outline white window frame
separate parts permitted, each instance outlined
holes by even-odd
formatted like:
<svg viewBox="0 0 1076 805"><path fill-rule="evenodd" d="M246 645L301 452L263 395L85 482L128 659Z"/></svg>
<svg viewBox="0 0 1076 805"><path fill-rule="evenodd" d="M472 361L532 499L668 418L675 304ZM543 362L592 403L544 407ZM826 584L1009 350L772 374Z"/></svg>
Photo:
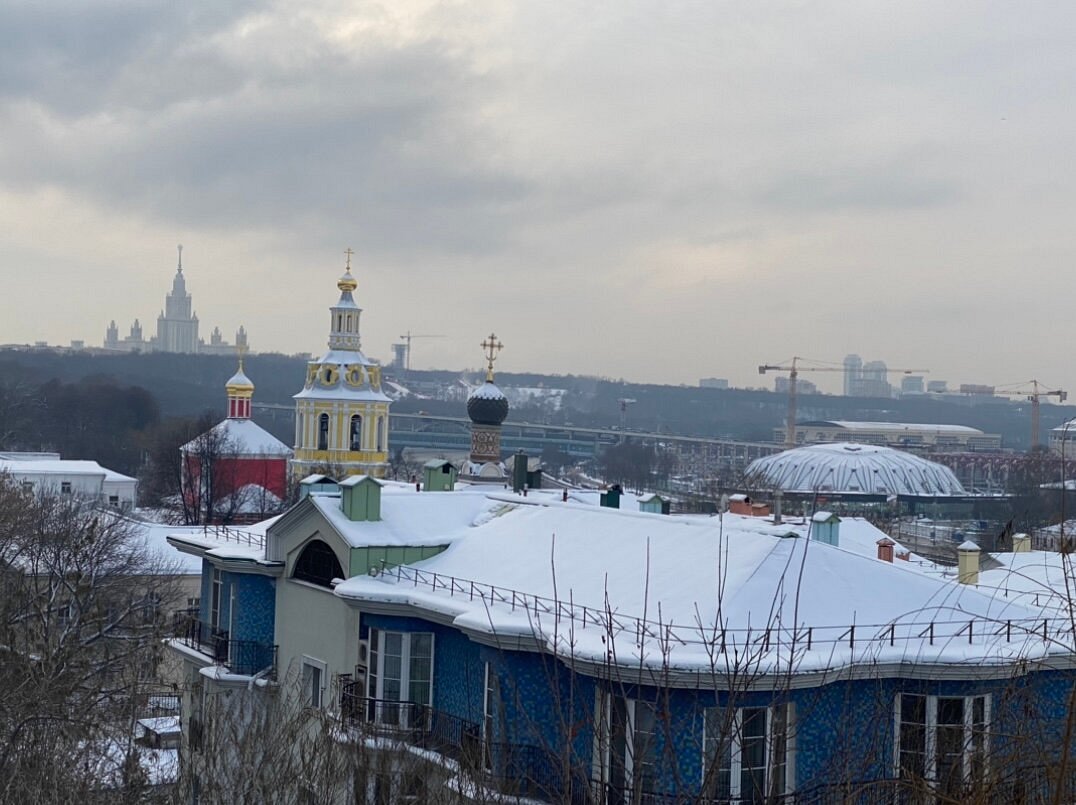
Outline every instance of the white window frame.
<svg viewBox="0 0 1076 805"><path fill-rule="evenodd" d="M493 738L495 713L497 706L495 699L499 698L496 688L498 681L490 662L485 662L484 669L483 718L481 727L482 747L482 768L488 771L492 770L492 742Z"/></svg>
<svg viewBox="0 0 1076 805"><path fill-rule="evenodd" d="M783 708L785 717L784 782L783 791L771 792L780 795L789 795L795 792L796 769L795 722L796 715L794 702L789 701L778 705L747 706L734 708L713 707L704 709L702 751L702 783L706 782L709 773L717 756L718 747L714 746L707 733L707 725L711 720L709 713L719 718L722 711L728 710L732 712L731 734L728 738L730 759L728 796L732 802L739 802L743 794L741 790L742 778L742 724L745 710L765 710L765 733L764 737L765 751L764 799L770 797L776 750L774 726L777 711Z"/></svg>
<svg viewBox="0 0 1076 805"><path fill-rule="evenodd" d="M213 628L219 628L220 624L221 606L223 602L223 586L222 571L218 568L214 567L211 572L210 608L209 615L209 625Z"/></svg>
<svg viewBox="0 0 1076 805"><path fill-rule="evenodd" d="M624 737L624 757L622 761L624 772L624 792L634 791L636 783L636 728L637 716L636 709L639 704L652 707L656 711L656 704L646 701L620 696L613 692L599 690L596 697L597 721L599 728L595 733L594 762L597 779L611 784L613 767L613 728L612 717L615 698L623 701L625 712ZM647 747L656 768L658 759L653 742L657 733L657 713L655 712L654 729L651 733L651 746Z"/></svg>
<svg viewBox="0 0 1076 805"><path fill-rule="evenodd" d="M325 694L328 671L327 663L319 659L302 654L301 661L301 677L304 705L310 708L317 709L323 708L325 703ZM315 678L318 684L314 687Z"/></svg>
<svg viewBox="0 0 1076 805"><path fill-rule="evenodd" d="M894 710L894 741L893 778L901 779L901 708L903 696L917 696L925 699L924 779L931 784L937 784L937 758L938 702L942 699L963 699L963 735L962 768L964 784L972 783L972 765L974 754L972 741L976 724L974 720L974 704L977 699L983 699L983 717L982 776L986 776L989 771L990 733L992 722L992 694L942 696L930 694L899 692L895 695Z"/></svg>
<svg viewBox="0 0 1076 805"><path fill-rule="evenodd" d="M431 632L409 632L386 630L371 628L369 638L370 646L366 688L368 696L376 702L385 701L384 691L385 673L385 636L390 635L399 635L401 639L400 678L400 699L392 700L432 708L434 686L435 682L434 673L436 650L435 635ZM411 685L410 671L412 638L416 635L428 636L430 643L429 672L429 689L427 702L414 702L409 698ZM412 713L414 708L386 708L373 703L370 715L373 722L394 724L401 722L398 726L408 726L408 719L399 713Z"/></svg>

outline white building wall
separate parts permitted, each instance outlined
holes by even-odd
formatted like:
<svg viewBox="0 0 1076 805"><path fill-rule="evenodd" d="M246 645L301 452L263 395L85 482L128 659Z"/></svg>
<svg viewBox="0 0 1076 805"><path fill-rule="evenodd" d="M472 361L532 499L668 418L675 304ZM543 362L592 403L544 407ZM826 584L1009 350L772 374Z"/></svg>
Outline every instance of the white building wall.
<svg viewBox="0 0 1076 805"><path fill-rule="evenodd" d="M332 687L334 678L339 674L353 674L358 658L358 612L328 590L303 582L283 578L277 581L276 598L276 642L278 646L278 674L282 680L294 680L300 674L304 655L325 663L326 671L324 696L327 705L329 698L337 693Z"/></svg>

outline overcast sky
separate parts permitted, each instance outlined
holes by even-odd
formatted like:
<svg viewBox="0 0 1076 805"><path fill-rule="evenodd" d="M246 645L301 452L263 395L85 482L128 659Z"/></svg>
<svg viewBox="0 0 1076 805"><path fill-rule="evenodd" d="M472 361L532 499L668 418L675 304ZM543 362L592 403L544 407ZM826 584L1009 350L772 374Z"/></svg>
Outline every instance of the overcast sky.
<svg viewBox="0 0 1076 805"><path fill-rule="evenodd" d="M757 365L799 356L837 362L849 351L899 367L931 368L930 378L1000 385L1034 378L1076 391L1076 362L1070 360L1076 247L1076 4L1069 2L764 2L576 2L225 2L183 3L146 0L0 0L0 342L100 340L113 317L124 333L137 316L151 333L174 274L178 242L204 337L218 324L229 338L244 323L255 350L320 351L347 246L354 248L366 353L388 361L391 343L407 330L446 336L414 342L414 366L458 368L481 364L480 340L493 329L506 345L500 368L681 383L712 375L758 386ZM815 375L821 385L837 388L839 376Z"/></svg>

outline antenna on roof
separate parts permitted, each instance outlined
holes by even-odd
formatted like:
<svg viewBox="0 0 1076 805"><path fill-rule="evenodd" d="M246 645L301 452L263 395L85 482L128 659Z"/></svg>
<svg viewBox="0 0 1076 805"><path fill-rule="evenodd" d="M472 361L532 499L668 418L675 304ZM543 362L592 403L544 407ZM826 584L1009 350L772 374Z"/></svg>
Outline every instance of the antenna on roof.
<svg viewBox="0 0 1076 805"><path fill-rule="evenodd" d="M182 244L177 245L178 255L178 272L181 273L182 271L182 252L183 248Z"/></svg>

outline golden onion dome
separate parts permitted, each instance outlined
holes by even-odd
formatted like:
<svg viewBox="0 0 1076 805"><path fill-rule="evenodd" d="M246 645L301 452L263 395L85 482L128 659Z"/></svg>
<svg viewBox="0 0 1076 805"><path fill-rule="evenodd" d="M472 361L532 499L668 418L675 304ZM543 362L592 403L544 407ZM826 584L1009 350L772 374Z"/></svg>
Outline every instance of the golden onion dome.
<svg viewBox="0 0 1076 805"><path fill-rule="evenodd" d="M348 292L353 292L357 287L357 281L348 269L340 278L338 281L338 287L341 291Z"/></svg>

